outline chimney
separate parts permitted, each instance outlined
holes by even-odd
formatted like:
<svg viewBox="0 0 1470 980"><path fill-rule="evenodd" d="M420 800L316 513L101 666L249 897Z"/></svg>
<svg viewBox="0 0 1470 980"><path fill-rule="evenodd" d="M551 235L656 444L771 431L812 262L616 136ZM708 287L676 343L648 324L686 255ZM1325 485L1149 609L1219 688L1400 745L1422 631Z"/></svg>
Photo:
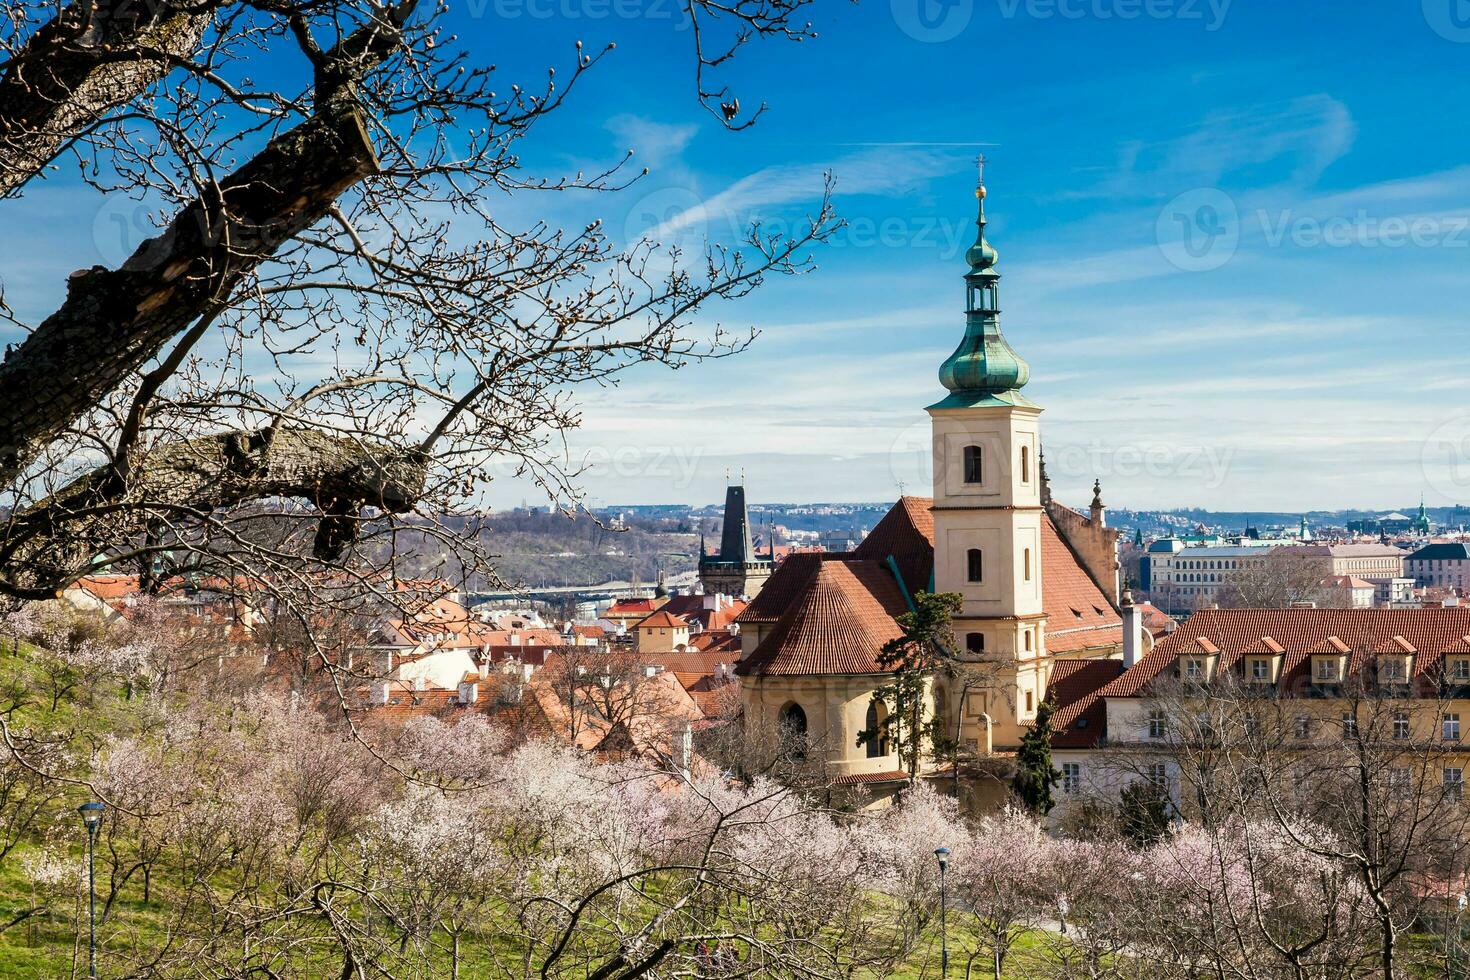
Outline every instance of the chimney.
<svg viewBox="0 0 1470 980"><path fill-rule="evenodd" d="M655 677L660 671L659 666L650 664L648 665L644 665L643 670L644 676L650 678Z"/></svg>
<svg viewBox="0 0 1470 980"><path fill-rule="evenodd" d="M1123 666L1125 670L1137 663L1142 653L1143 645L1142 614L1133 599L1131 588L1125 586L1120 605L1123 622Z"/></svg>
<svg viewBox="0 0 1470 980"><path fill-rule="evenodd" d="M726 680L730 675L730 670L728 665L724 663L719 663L716 667L716 677L720 680Z"/></svg>
<svg viewBox="0 0 1470 980"><path fill-rule="evenodd" d="M674 727L671 732L671 761L676 768L687 773L692 765L692 727L687 721Z"/></svg>
<svg viewBox="0 0 1470 980"><path fill-rule="evenodd" d="M521 635L517 632L511 632L509 639L510 645L517 646L521 645Z"/></svg>
<svg viewBox="0 0 1470 980"><path fill-rule="evenodd" d="M424 677L415 677L412 683L414 692L423 692L426 688L426 681Z"/></svg>
<svg viewBox="0 0 1470 980"><path fill-rule="evenodd" d="M460 704L474 704L478 701L479 685L477 681L466 680L461 682L458 688L458 699Z"/></svg>

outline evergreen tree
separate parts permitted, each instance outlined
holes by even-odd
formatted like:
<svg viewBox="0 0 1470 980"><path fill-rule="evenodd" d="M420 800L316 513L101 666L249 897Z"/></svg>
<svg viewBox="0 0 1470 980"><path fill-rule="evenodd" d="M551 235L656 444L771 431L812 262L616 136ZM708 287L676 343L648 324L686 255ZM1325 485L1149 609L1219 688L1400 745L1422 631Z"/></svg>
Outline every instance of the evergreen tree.
<svg viewBox="0 0 1470 980"><path fill-rule="evenodd" d="M1051 722L1054 705L1048 698L1039 705L1034 725L1022 736L1017 758L1017 770L1012 782L1013 791L1028 811L1039 817L1045 817L1056 805L1051 790L1063 774L1052 765L1051 750L1051 739L1054 732Z"/></svg>
<svg viewBox="0 0 1470 980"><path fill-rule="evenodd" d="M874 690L873 698L887 708L887 713L878 719L875 727L858 733L857 744L861 746L877 741L897 754L911 782L916 779L921 760L944 735L936 719L926 719L925 696L930 678L947 664L953 644L950 620L961 607L962 597L957 593L918 593L913 596L913 610L896 617L904 634L885 644L879 658L880 665L894 673L891 682Z"/></svg>

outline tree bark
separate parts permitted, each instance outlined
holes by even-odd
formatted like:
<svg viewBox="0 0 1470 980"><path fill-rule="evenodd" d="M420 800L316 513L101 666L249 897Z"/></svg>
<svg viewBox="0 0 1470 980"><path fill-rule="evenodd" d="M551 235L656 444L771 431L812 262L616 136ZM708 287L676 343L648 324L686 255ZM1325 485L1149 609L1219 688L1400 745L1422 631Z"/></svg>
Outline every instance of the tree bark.
<svg viewBox="0 0 1470 980"><path fill-rule="evenodd" d="M358 109L345 97L319 107L318 114L271 141L262 152L179 214L164 233L142 244L118 271L97 267L72 274L65 303L0 364L0 482L11 483L64 428L160 351L164 344L200 317L223 304L241 281L282 244L320 219L342 192L376 170L376 160Z"/></svg>
<svg viewBox="0 0 1470 980"><path fill-rule="evenodd" d="M170 60L190 57L199 43L217 5L211 0L189 5L127 0L101 0L95 3L72 3L36 32L0 78L0 198L10 195L38 173L72 140L107 113L140 94L169 72Z"/></svg>
<svg viewBox="0 0 1470 980"><path fill-rule="evenodd" d="M251 500L274 498L305 498L324 512L315 541L315 555L324 561L337 557L354 536L360 509L369 506L396 513L410 509L422 494L428 463L415 453L308 430L285 429L280 431L258 430L208 436L137 453L127 485L117 492L113 467L102 467L11 520L0 539L0 590L26 599L52 594L83 574L97 555L139 536L162 518L185 522L191 516Z"/></svg>

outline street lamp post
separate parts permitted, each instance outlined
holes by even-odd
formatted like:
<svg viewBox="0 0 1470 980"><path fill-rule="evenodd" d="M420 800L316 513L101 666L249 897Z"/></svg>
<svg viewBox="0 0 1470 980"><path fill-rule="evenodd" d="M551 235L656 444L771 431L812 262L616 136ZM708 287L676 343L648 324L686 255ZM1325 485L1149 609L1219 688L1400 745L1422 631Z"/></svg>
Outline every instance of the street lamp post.
<svg viewBox="0 0 1470 980"><path fill-rule="evenodd" d="M947 977L948 957L947 941L946 894L946 873L951 851L946 847L939 847L934 852L939 865L940 876L941 922L941 978Z"/></svg>
<svg viewBox="0 0 1470 980"><path fill-rule="evenodd" d="M95 890L95 841L106 806L102 802L91 801L81 805L78 810L84 822L88 837L89 909L89 977L93 980L97 979Z"/></svg>

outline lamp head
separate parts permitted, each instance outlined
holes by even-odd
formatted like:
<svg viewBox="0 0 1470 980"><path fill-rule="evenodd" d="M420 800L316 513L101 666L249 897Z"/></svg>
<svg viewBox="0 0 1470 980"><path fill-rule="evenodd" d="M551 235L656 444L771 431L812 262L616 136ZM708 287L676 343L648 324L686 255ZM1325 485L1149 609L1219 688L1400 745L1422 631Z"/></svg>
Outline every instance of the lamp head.
<svg viewBox="0 0 1470 980"><path fill-rule="evenodd" d="M951 854L950 850L946 847L940 847L935 850L935 855L941 869L946 868Z"/></svg>
<svg viewBox="0 0 1470 980"><path fill-rule="evenodd" d="M89 801L78 807L78 811L89 831L94 831L100 824L106 807L103 803L95 801Z"/></svg>

